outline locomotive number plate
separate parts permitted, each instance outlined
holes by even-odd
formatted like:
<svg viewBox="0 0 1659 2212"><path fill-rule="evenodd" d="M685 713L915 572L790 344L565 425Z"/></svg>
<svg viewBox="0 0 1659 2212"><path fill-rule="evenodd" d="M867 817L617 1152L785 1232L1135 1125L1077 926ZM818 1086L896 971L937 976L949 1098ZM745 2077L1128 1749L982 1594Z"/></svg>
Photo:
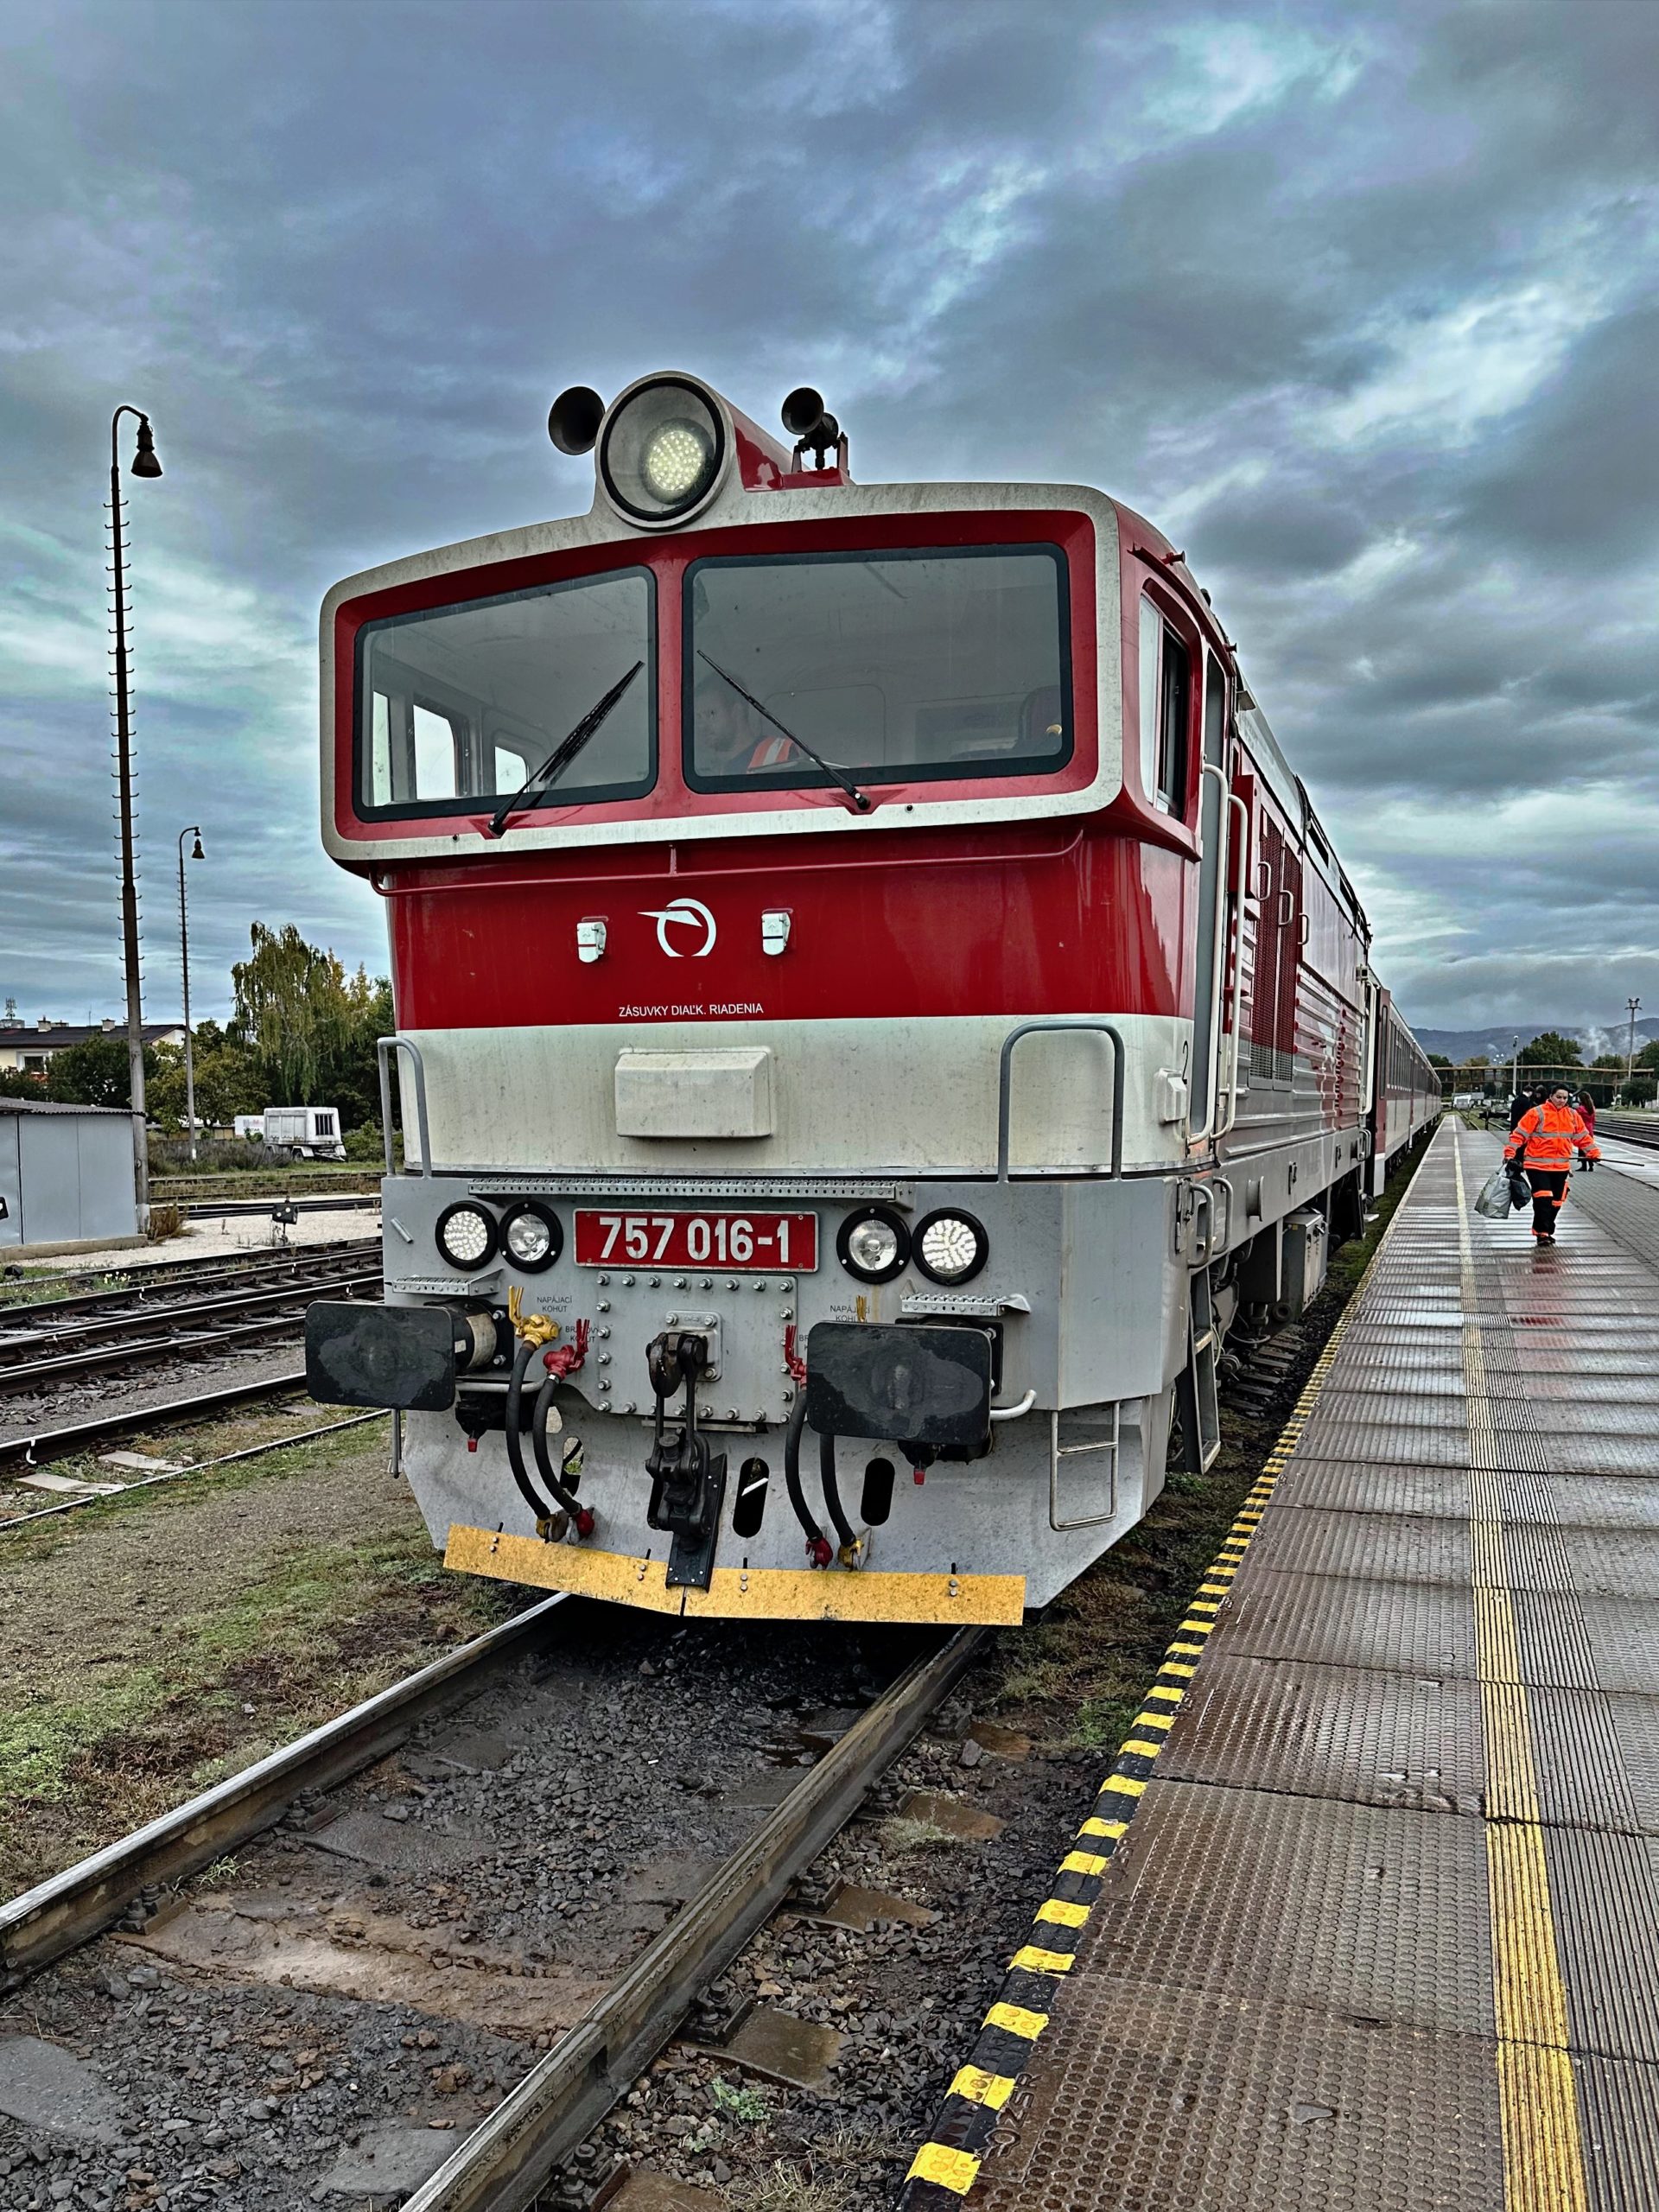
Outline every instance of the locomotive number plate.
<svg viewBox="0 0 1659 2212"><path fill-rule="evenodd" d="M669 1212L577 1210L575 1216L575 1260L582 1267L646 1265L667 1268L709 1267L734 1271L813 1272L817 1267L817 1217L813 1213Z"/></svg>

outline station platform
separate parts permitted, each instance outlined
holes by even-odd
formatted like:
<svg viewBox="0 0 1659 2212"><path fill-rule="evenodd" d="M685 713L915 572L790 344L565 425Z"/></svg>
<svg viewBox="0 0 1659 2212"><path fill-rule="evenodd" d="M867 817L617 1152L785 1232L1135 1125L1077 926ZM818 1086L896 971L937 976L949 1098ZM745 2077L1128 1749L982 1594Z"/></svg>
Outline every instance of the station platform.
<svg viewBox="0 0 1659 2212"><path fill-rule="evenodd" d="M1633 2212L1659 2206L1659 1187L1611 1166L1575 1179L1555 1248L1535 1249L1526 1213L1494 1224L1471 1211L1501 1139L1443 1123L1262 1479L1197 1598L905 2184L905 2212L966 2204L977 2212Z"/></svg>

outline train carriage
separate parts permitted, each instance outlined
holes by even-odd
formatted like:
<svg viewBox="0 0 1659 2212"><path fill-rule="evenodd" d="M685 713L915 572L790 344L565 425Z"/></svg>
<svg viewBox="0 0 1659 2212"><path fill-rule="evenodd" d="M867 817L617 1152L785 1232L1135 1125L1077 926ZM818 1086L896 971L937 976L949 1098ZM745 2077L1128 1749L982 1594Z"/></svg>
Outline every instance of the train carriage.
<svg viewBox="0 0 1659 2212"><path fill-rule="evenodd" d="M391 563L331 591L321 623L324 842L388 902L397 1029L382 1055L402 1101L404 1161L385 1184L386 1303L312 1308L307 1362L319 1398L397 1409L403 1468L452 1566L665 1611L739 1616L1011 1622L1045 1602L1147 1510L1172 1451L1202 1467L1217 1448L1217 1360L1227 1331L1274 1326L1318 1289L1329 1237L1357 1227L1382 1166L1432 1118L1438 1096L1370 968L1365 915L1184 558L1140 516L1091 489L1060 485L855 484L840 431L814 392L791 394L779 442L695 377L653 375L606 405L580 388L556 403L549 428L563 450L595 454L590 512Z"/></svg>

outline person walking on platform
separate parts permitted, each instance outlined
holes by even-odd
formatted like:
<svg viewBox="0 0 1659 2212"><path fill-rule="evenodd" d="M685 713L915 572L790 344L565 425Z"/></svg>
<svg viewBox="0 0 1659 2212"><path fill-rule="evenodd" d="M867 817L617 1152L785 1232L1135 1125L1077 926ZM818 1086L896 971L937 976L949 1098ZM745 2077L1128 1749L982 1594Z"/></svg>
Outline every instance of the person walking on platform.
<svg viewBox="0 0 1659 2212"><path fill-rule="evenodd" d="M1531 1187L1534 1211L1533 1233L1539 1246L1554 1245L1558 1216L1566 1198L1573 1150L1587 1164L1599 1158L1595 1138L1573 1103L1567 1085L1556 1085L1541 1103L1522 1115L1512 1129L1504 1156L1523 1167Z"/></svg>
<svg viewBox="0 0 1659 2212"><path fill-rule="evenodd" d="M1594 1099L1588 1089L1581 1089L1578 1096L1577 1105L1579 1112L1593 1138L1595 1135L1597 1113ZM1586 1159L1586 1170L1593 1166L1593 1160Z"/></svg>
<svg viewBox="0 0 1659 2212"><path fill-rule="evenodd" d="M1509 1128L1512 1131L1524 1116L1538 1103L1529 1088L1520 1086L1514 1094L1509 1109Z"/></svg>

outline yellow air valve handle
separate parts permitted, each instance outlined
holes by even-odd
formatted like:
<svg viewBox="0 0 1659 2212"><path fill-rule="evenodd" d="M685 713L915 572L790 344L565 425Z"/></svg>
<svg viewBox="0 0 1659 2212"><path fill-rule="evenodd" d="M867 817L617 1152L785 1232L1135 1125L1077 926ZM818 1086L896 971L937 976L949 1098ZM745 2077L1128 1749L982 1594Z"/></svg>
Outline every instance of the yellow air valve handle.
<svg viewBox="0 0 1659 2212"><path fill-rule="evenodd" d="M560 1326L547 1316L541 1314L524 1315L522 1311L523 1295L522 1287L514 1286L509 1290L507 1306L508 1320L518 1338L538 1347L550 1344L560 1336Z"/></svg>

